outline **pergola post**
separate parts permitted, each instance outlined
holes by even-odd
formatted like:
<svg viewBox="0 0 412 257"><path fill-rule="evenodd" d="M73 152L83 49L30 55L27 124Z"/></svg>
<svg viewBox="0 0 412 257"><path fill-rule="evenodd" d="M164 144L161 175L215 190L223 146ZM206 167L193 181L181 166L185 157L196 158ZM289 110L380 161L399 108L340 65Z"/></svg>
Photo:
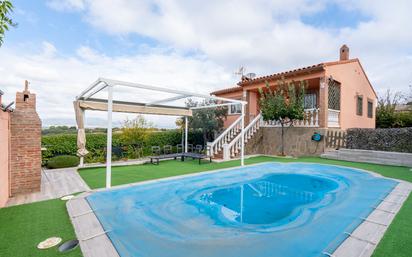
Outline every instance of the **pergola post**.
<svg viewBox="0 0 412 257"><path fill-rule="evenodd" d="M189 117L185 116L185 143L184 150L185 148L184 152L187 153L188 151L188 118Z"/></svg>
<svg viewBox="0 0 412 257"><path fill-rule="evenodd" d="M84 167L84 157L82 154L80 157L80 161L79 165L80 167ZM80 109L81 115L81 119L83 120L83 124L84 124L85 116L85 111L82 109ZM83 128L84 130L84 127Z"/></svg>
<svg viewBox="0 0 412 257"><path fill-rule="evenodd" d="M244 133L245 123L245 105L243 102L241 105L241 139L241 166L244 166L244 155L245 137Z"/></svg>
<svg viewBox="0 0 412 257"><path fill-rule="evenodd" d="M113 86L109 84L108 89L108 107L107 109L108 113L107 120L108 118L107 129L107 145L106 150L107 154L106 159L106 188L110 188L111 186L111 170L112 150L112 121L113 101Z"/></svg>

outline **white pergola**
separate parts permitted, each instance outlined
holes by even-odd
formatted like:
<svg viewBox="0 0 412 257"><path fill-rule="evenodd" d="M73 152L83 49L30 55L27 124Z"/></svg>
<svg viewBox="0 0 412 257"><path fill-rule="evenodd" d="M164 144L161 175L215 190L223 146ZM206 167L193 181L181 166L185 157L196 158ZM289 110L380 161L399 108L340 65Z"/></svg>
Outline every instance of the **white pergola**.
<svg viewBox="0 0 412 257"><path fill-rule="evenodd" d="M185 127L184 152L187 152L188 142L188 117L192 115L192 110L224 106L228 106L241 104L241 115L242 119L241 134L241 166L244 166L244 129L245 105L248 103L244 101L208 95L173 89L173 87L168 88L109 79L103 78L99 78L77 96L74 105L78 130L78 137L77 141L78 149L78 155L81 157L80 166L83 166L84 156L88 153L85 147L86 141L84 126L84 114L85 110L107 111L107 145L106 168L106 188L111 188L112 130L112 113L117 112L162 115L185 116ZM138 102L134 101L118 101L113 99L113 91L121 87L146 90L155 93L166 93L174 96L148 101L143 100ZM200 98L206 100L217 100L217 104L192 107L187 107L182 100L193 97ZM92 98L93 96L107 89L107 98ZM166 104L180 100L180 105L168 105Z"/></svg>

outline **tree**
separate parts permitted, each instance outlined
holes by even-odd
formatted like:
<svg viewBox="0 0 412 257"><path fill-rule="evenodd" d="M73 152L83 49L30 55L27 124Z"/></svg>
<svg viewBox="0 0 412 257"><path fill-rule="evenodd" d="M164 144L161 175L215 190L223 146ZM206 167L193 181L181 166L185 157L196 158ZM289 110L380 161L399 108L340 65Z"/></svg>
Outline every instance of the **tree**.
<svg viewBox="0 0 412 257"><path fill-rule="evenodd" d="M120 140L121 140L123 144L131 145L136 144L141 144L146 141L147 138L149 134L150 133L154 130L153 125L145 119L143 115L138 115L137 117L131 120L127 119L126 119L122 125L121 132Z"/></svg>
<svg viewBox="0 0 412 257"><path fill-rule="evenodd" d="M8 0L0 0L0 46L3 44L4 40L4 36L5 32L9 30L10 27L16 27L17 25L10 17L10 13L13 12L14 5Z"/></svg>
<svg viewBox="0 0 412 257"><path fill-rule="evenodd" d="M189 129L202 131L203 137L204 142L208 142L213 140L216 133L222 130L224 125L224 121L227 116L228 111L227 107L215 107L213 108L209 108L193 110L193 116L188 118L188 125ZM213 100L206 100L202 102L197 102L192 99L188 99L186 103L186 107L205 106L213 104L217 104L217 102ZM180 118L176 121L176 125L181 127L183 129L185 125L184 122L184 118Z"/></svg>
<svg viewBox="0 0 412 257"><path fill-rule="evenodd" d="M287 83L283 80L272 89L266 81L266 87L263 89L259 89L260 97L259 104L263 120L268 121L278 121L281 126L281 135L282 145L281 147L282 155L285 155L284 148L284 131L285 127L293 126L293 123L297 120L302 120L304 117L304 93L307 82L303 81L297 83L293 82Z"/></svg>
<svg viewBox="0 0 412 257"><path fill-rule="evenodd" d="M383 96L378 97L378 102L376 110L376 127L379 128L388 128L393 127L396 121L395 108L396 106L402 98L401 92L397 92L393 93L388 89Z"/></svg>

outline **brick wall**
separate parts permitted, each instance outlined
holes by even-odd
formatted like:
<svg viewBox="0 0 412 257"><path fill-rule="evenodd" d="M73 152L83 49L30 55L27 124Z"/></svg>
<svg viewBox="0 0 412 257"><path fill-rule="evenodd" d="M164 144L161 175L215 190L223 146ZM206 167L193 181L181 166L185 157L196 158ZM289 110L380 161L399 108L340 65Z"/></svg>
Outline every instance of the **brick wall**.
<svg viewBox="0 0 412 257"><path fill-rule="evenodd" d="M41 122L36 110L36 96L28 91L27 84L26 85L25 91L16 93L16 103L15 110L11 113L10 126L11 137L10 158L10 181L11 195L40 191L41 177Z"/></svg>

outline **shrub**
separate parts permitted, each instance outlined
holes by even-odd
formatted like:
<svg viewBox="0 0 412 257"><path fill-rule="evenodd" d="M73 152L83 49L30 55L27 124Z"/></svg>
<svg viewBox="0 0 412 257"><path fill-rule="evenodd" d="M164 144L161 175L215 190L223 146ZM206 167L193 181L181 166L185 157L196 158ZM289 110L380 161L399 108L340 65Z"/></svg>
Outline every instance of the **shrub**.
<svg viewBox="0 0 412 257"><path fill-rule="evenodd" d="M383 151L406 152L412 153L412 128L392 128L370 129L353 128L347 130L347 148L357 149L372 150Z"/></svg>
<svg viewBox="0 0 412 257"><path fill-rule="evenodd" d="M77 152L77 134L60 134L58 135L46 135L42 137L42 146L46 148L46 150L42 152L43 163L47 163L48 160L55 156L66 155L76 156ZM143 146L143 155L147 155L151 154L151 146L156 145L162 147L165 145L170 145L175 146L181 143L182 133L180 130L167 130L169 131L150 132L143 142L135 142L142 146ZM85 162L89 163L96 162L104 162L106 155L105 150L107 137L105 133L96 133L92 134L86 134L86 149L90 152L85 158ZM113 133L112 140L112 146L117 147L126 146L127 149L124 154L124 158L136 158L136 152L132 150L132 149L128 143L123 141L120 133ZM188 141L194 145L199 144L203 145L203 140L202 133L198 132L190 132ZM113 160L119 157L113 155Z"/></svg>
<svg viewBox="0 0 412 257"><path fill-rule="evenodd" d="M47 167L51 169L63 168L70 167L74 167L79 165L79 159L77 156L67 155L59 155L61 156L56 156L51 158L47 163Z"/></svg>

